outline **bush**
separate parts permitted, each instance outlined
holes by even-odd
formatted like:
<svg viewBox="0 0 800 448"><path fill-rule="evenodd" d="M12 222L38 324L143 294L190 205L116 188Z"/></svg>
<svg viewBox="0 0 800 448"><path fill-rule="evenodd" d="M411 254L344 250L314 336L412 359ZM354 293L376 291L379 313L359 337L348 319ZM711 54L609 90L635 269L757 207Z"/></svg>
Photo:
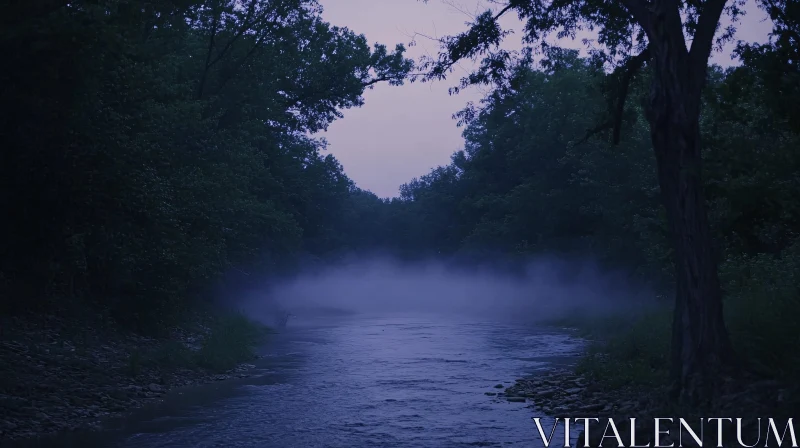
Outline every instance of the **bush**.
<svg viewBox="0 0 800 448"><path fill-rule="evenodd" d="M667 376L669 364L669 349L671 325L671 313L665 309L652 312L631 320L609 319L602 323L596 323L581 330L585 334L592 335L596 340L577 366L578 372L586 375L593 380L603 383L607 388L618 388L632 384L642 385L662 382Z"/></svg>
<svg viewBox="0 0 800 448"><path fill-rule="evenodd" d="M800 243L795 243L779 256L763 254L751 257L730 258L722 267L721 274L727 286L726 319L735 348L749 367L763 374L780 379L794 379L800 375L800 354L797 350L800 345L800 332L796 331L800 312L800 296L797 291L800 278Z"/></svg>
<svg viewBox="0 0 800 448"><path fill-rule="evenodd" d="M198 362L200 366L217 371L224 371L233 368L237 364L254 358L256 347L269 330L240 313L235 313L215 318L211 328L211 332L205 340L198 354Z"/></svg>
<svg viewBox="0 0 800 448"><path fill-rule="evenodd" d="M796 330L800 313L800 295L797 290L800 279L800 244L795 243L779 256L764 254L750 257L742 256L729 259L720 269L721 279L726 290L725 317L734 347L746 366L764 375L781 380L791 380L800 376L800 333ZM558 323L578 328L579 334L595 341L578 365L578 371L611 388L633 385L655 384L666 379L669 363L672 310L666 308L634 319L619 316L605 319L577 318L565 320Z"/></svg>

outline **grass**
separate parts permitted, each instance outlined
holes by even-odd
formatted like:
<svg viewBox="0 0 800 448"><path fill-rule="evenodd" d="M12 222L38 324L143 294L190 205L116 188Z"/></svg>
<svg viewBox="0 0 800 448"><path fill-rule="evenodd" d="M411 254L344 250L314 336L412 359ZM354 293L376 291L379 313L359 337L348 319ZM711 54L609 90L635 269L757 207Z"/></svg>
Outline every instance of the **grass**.
<svg viewBox="0 0 800 448"><path fill-rule="evenodd" d="M726 290L725 305L725 319L736 352L746 367L767 377L787 381L800 377L800 334L797 330L800 316L800 250L793 248L779 257L764 255L755 257L732 259L721 267L721 277ZM589 316L578 316L555 322L560 325L576 328L580 335L592 341L589 349L578 365L577 370L604 387L611 389L634 386L643 387L666 384L669 365L672 307L665 308L632 317L593 318Z"/></svg>
<svg viewBox="0 0 800 448"><path fill-rule="evenodd" d="M212 324L210 335L205 339L201 348L198 353L198 364L203 367L218 371L228 370L234 367L239 363L253 359L256 355L255 351L258 345L269 331L269 329L249 319L241 313L235 313L217 317Z"/></svg>
<svg viewBox="0 0 800 448"><path fill-rule="evenodd" d="M563 319L557 324L576 329L580 336L591 341L590 346L575 368L577 372L608 389L617 389L633 385L655 385L665 382L669 365L668 363L671 315L665 308L646 313L629 316L618 316L593 319L590 315Z"/></svg>
<svg viewBox="0 0 800 448"><path fill-rule="evenodd" d="M192 350L180 341L166 340L144 353L138 348L132 349L129 356L129 375L136 376L146 367L165 369L187 369L204 368L214 372L228 371L237 365L255 358L258 346L270 332L270 329L249 319L241 313L220 314L210 317L208 324L210 331L202 342L200 350Z"/></svg>
<svg viewBox="0 0 800 448"><path fill-rule="evenodd" d="M788 276L774 281L767 281L743 287L732 296L726 308L726 320L737 354L746 362L748 367L761 374L779 379L794 380L800 376L800 334L797 330L800 319L800 299L794 277Z"/></svg>

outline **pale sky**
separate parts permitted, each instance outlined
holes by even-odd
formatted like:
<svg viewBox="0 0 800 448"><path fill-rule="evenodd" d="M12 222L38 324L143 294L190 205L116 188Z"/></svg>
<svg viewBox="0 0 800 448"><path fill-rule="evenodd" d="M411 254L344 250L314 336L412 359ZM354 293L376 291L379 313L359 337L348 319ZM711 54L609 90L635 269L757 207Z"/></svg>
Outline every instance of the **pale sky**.
<svg viewBox="0 0 800 448"><path fill-rule="evenodd" d="M328 139L329 150L342 164L346 173L360 187L369 190L382 197L397 196L400 185L429 172L432 168L449 163L450 155L463 147L462 129L458 128L452 114L462 109L468 101L478 101L484 95L476 88L450 97L447 89L456 85L460 76L467 73L468 64L445 81L430 83L417 83L396 87L383 84L365 92L365 105L360 108L345 110L343 118L333 123L327 131L317 135ZM418 0L319 0L324 7L323 18L334 25L343 26L366 36L370 43L379 42L393 48L396 43L410 43L415 32L438 37L455 34L465 29L470 17L466 14L484 11L487 3L476 0L431 0L426 4ZM748 14L739 24L736 38L746 41L766 42L772 25L763 12L748 4ZM408 56L415 59L424 54L436 55L437 47L433 42L417 39L417 45L408 49ZM725 66L732 64L729 47L726 51L713 55L713 62ZM584 48L579 41L564 40L557 43L563 47ZM519 47L520 35L516 34L508 37L510 48ZM516 17L509 17L504 23L507 27L520 29Z"/></svg>

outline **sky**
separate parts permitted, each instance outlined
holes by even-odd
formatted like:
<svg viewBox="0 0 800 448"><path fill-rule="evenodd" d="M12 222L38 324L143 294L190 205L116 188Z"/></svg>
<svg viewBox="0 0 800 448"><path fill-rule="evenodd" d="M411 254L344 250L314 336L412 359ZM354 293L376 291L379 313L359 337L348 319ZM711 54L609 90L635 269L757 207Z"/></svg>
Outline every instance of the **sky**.
<svg viewBox="0 0 800 448"><path fill-rule="evenodd" d="M344 116L318 135L329 141L328 149L342 164L347 175L361 188L369 190L381 197L398 196L400 185L425 174L435 167L448 164L452 153L463 148L462 129L458 128L452 115L465 107L468 101L478 102L486 93L485 89L473 88L451 96L447 89L456 85L459 77L467 73L472 65L464 62L448 80L426 83L415 83L397 87L382 83L364 93L364 106L343 111ZM409 44L416 33L437 37L455 34L466 29L470 16L485 10L489 4L480 0L431 0L427 3L417 0L319 0L323 7L323 18L334 25L347 27L360 34L364 34L371 43L378 42L393 48L396 43ZM747 15L739 22L736 39L751 42L766 42L772 23L751 3L747 3ZM438 48L436 43L424 38L417 38L415 46L408 48L408 56L416 59L423 55L436 55ZM731 44L726 49L713 55L712 62L724 66L735 64L730 58ZM567 39L549 41L563 47L583 49L579 36L578 42ZM520 21L510 15L502 23L505 27L520 30ZM520 33L508 37L507 49L519 48Z"/></svg>

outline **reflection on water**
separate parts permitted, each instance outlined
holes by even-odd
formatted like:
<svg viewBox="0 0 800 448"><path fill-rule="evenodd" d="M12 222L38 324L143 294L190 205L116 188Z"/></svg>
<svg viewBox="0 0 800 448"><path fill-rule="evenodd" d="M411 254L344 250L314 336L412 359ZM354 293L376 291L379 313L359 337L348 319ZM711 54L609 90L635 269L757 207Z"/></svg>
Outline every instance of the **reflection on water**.
<svg viewBox="0 0 800 448"><path fill-rule="evenodd" d="M152 447L343 447L397 447L542 446L532 416L542 415L525 403L510 403L483 394L499 390L492 387L501 382L508 386L517 377L530 375L552 363L567 360L581 348L580 342L563 334L517 325L435 318L388 318L348 318L322 326L308 322L292 323L284 334L277 335L266 350L267 357L261 362L259 376L173 392L161 405L142 410L125 421L108 423L111 429L97 434L63 437L36 446L81 446L147 448Z"/></svg>

